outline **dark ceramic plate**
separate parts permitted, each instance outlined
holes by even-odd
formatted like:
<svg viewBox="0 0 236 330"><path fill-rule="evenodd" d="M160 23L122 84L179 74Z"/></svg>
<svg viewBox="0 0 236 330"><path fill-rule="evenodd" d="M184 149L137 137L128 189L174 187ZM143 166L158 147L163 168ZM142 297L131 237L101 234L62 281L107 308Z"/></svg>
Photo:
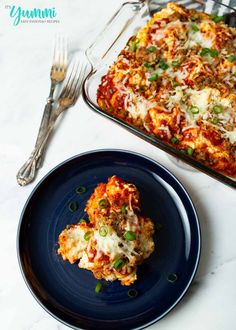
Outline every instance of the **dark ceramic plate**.
<svg viewBox="0 0 236 330"><path fill-rule="evenodd" d="M30 196L23 210L18 231L18 254L21 270L26 283L33 295L43 308L60 321L73 328L92 329L141 329L157 321L173 309L184 295L192 281L198 265L200 253L200 232L198 220L194 207L186 191L177 179L167 170L159 164L143 156L125 151L101 150L82 154L66 161L55 168L39 183ZM103 290L97 295L94 290L97 282L90 271L79 269L76 264L72 265L64 261L57 253L58 246L57 242L59 233L69 224L76 223L78 219L85 216L84 210L85 204L96 185L114 174L136 185L140 191L141 197L142 212L153 219L156 223L158 228L155 235L155 251L148 260L138 268L138 280L130 287L137 291L138 295L134 298L130 298L127 293L130 288L120 285L118 281L111 283L103 281ZM71 201L78 202L78 211L71 212L68 206ZM76 194L77 186L85 186L88 190L82 195ZM177 274L177 280L172 284L168 279L168 275Z"/></svg>

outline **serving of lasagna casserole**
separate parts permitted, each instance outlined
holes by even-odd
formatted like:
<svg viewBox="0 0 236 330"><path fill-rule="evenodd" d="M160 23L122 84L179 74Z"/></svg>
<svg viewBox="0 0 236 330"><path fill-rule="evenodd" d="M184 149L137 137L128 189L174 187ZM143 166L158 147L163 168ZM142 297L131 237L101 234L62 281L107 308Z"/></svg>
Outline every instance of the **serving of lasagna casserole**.
<svg viewBox="0 0 236 330"><path fill-rule="evenodd" d="M154 137L168 144L212 169L232 178L236 178L236 48L236 29L224 25L222 17L186 9L182 6L175 3L169 3L167 7L156 13L147 24L138 31L136 35L130 38L127 44L101 81L97 91L97 101L101 109Z"/></svg>
<svg viewBox="0 0 236 330"><path fill-rule="evenodd" d="M77 266L92 271L96 278L111 281L118 279L122 285L131 285L137 278L137 266L142 263L144 259L148 258L154 250L154 243L153 239L154 227L152 220L144 216L140 212L140 200L139 193L135 185L125 181L115 176L109 178L107 183L100 183L95 189L88 201L85 210L87 212L90 222L82 221L63 230L59 236L59 247L58 252L63 258L71 263L79 262Z"/></svg>

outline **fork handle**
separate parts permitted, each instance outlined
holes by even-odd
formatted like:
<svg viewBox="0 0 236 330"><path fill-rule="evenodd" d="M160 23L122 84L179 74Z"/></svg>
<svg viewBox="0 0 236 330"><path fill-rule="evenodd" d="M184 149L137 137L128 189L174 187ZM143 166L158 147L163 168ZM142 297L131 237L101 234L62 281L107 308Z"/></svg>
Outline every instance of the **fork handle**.
<svg viewBox="0 0 236 330"><path fill-rule="evenodd" d="M47 102L45 106L41 121L37 137L35 145L35 148L37 148L40 144L46 130L49 124L49 122L51 115L53 105L54 101L53 96L56 85L56 84L52 79L50 89L50 93L47 99Z"/></svg>
<svg viewBox="0 0 236 330"><path fill-rule="evenodd" d="M29 158L26 162L20 169L17 174L17 180L18 184L22 186L26 185L32 181L33 181L36 175L37 171L39 167L38 165L42 158L45 150L46 150L46 145L51 134L54 128L55 123L61 112L62 111L55 111L52 115L48 126L46 130L45 130L40 142L34 149Z"/></svg>

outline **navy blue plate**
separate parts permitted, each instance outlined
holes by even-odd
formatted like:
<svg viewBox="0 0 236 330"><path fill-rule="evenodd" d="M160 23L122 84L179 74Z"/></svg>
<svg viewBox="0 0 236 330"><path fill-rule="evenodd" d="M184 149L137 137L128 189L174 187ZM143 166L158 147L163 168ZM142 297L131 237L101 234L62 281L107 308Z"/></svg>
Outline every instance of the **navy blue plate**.
<svg viewBox="0 0 236 330"><path fill-rule="evenodd" d="M30 290L36 299L46 311L62 322L73 328L113 330L142 329L157 321L169 312L183 297L192 281L198 265L200 253L200 231L198 219L193 205L186 191L176 178L167 170L159 164L138 154L119 150L100 150L79 155L62 163L53 170L39 183L30 196L23 210L18 231L18 257L23 276ZM96 185L101 182L106 182L108 178L114 174L137 186L141 195L142 214L152 218L157 224L157 228L155 235L155 251L148 260L138 268L138 280L130 287L123 286L117 281L112 283L103 281L103 289L99 294L95 293L95 288L97 281L89 271L80 269L76 264L72 265L65 261L57 254L59 233L69 224L77 223L78 219L86 217L84 210L85 204ZM82 195L76 194L77 186L84 186L88 190ZM78 208L75 212L71 212L68 206L72 202L77 202ZM131 288L139 292L136 297L130 298L127 293ZM177 274L177 280L173 283L168 280L170 274Z"/></svg>

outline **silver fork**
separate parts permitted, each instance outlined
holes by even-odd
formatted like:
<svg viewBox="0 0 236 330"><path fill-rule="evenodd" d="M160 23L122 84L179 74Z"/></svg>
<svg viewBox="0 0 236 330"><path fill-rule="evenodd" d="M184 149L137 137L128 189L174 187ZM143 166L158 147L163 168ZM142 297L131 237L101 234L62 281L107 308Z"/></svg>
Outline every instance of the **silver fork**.
<svg viewBox="0 0 236 330"><path fill-rule="evenodd" d="M87 65L82 66L82 64L74 64L71 72L69 76L68 80L59 97L58 104L57 108L53 111L50 119L49 124L43 135L41 140L28 161L25 165L17 174L17 182L23 186L31 182L35 178L38 167L37 164L43 156L49 138L54 128L56 122L61 113L67 109L75 104L77 100L80 93L82 83L87 69Z"/></svg>
<svg viewBox="0 0 236 330"><path fill-rule="evenodd" d="M35 151L41 143L43 137L48 126L51 114L54 101L53 97L56 86L64 80L66 75L68 64L68 58L67 41L64 37L60 36L56 36L55 44L54 48L53 61L50 73L51 84L50 88L50 92L44 110L39 129L37 137L34 148L29 158L20 169L17 175L20 177L20 173L23 173L25 169L28 165ZM38 162L36 167L40 167L40 162Z"/></svg>
<svg viewBox="0 0 236 330"><path fill-rule="evenodd" d="M54 48L53 61L50 73L51 84L50 88L50 92L44 110L39 130L35 145L35 150L41 141L41 139L48 125L51 114L54 101L53 97L56 86L62 82L65 79L68 66L68 50L67 39L60 35L56 36L55 44ZM37 166L39 167L40 165L38 162Z"/></svg>

